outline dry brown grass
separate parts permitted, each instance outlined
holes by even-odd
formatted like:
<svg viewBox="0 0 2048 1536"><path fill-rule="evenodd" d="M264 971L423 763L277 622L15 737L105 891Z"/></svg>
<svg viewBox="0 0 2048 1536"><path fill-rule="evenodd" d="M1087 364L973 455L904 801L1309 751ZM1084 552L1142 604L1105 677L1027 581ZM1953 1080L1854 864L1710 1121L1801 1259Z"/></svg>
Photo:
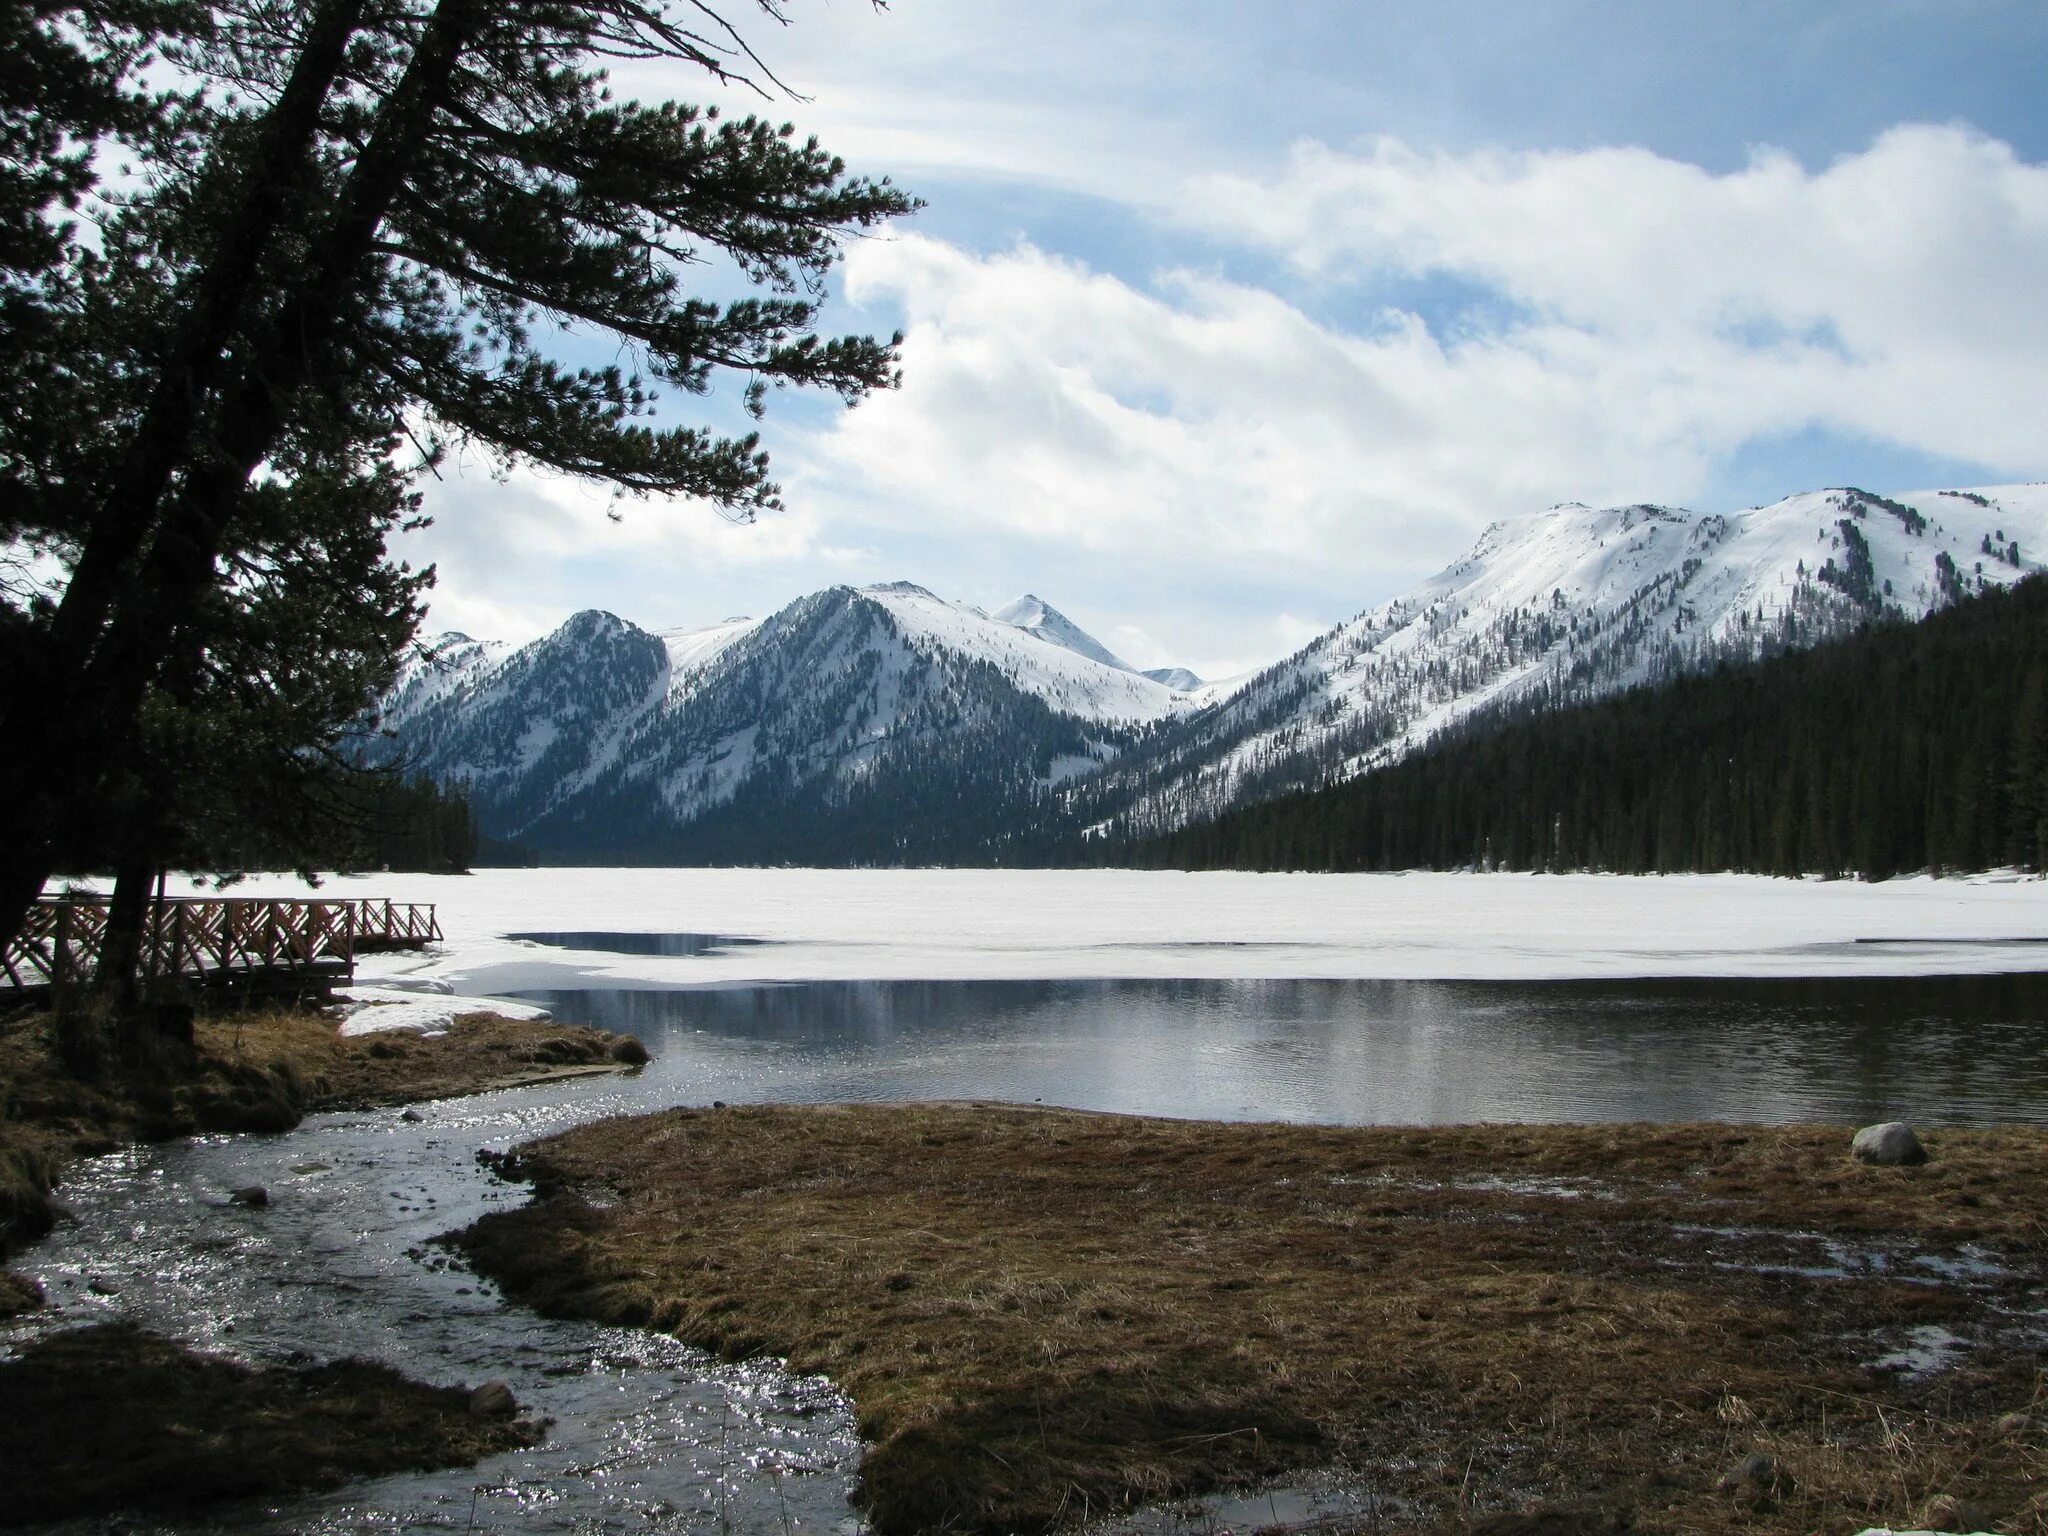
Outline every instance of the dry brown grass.
<svg viewBox="0 0 2048 1536"><path fill-rule="evenodd" d="M880 1531L1038 1529L1121 1506L1329 1464L1408 1504L1423 1527L1536 1504L1650 1532L1790 1532L1904 1521L1938 1493L1986 1506L2008 1531L2048 1532L2038 1328L1925 1379L1865 1369L1904 1328L1927 1325L1989 1339L2041 1305L2048 1140L2033 1130L1953 1131L1929 1138L1936 1161L1913 1171L1850 1165L1845 1130L1712 1127L1341 1129L1172 1122L984 1105L693 1110L601 1123L522 1149L518 1164L543 1190L533 1207L488 1218L461 1239L479 1266L543 1309L662 1328L730 1356L773 1353L844 1384L868 1442L860 1497ZM1912 1283L1933 1275L1898 1263L1969 1243L1999 1254L2010 1273L1972 1285ZM1792 1476L1776 1495L1744 1498L1714 1486L1733 1463L1761 1448ZM1775 1271L1821 1264L1826 1235L1895 1264L1838 1278Z"/></svg>
<svg viewBox="0 0 2048 1536"><path fill-rule="evenodd" d="M531 1442L539 1432L533 1424L471 1416L466 1389L424 1387L380 1366L346 1361L302 1370L259 1370L194 1352L131 1328L105 1326L50 1335L0 1366L0 1424L6 1425L6 1494L0 1501L0 1526L38 1524L120 1511L175 1512L234 1497L283 1496L336 1486L354 1478L472 1463L486 1455ZM91 1394L78 1390L81 1380L97 1385Z"/></svg>

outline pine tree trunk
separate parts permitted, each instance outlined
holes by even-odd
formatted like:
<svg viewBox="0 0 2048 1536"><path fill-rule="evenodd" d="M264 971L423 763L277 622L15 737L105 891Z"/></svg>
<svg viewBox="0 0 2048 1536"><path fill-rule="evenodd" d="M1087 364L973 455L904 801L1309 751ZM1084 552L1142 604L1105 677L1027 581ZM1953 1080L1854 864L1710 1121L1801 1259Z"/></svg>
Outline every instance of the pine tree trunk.
<svg viewBox="0 0 2048 1536"><path fill-rule="evenodd" d="M152 904L156 864L150 839L142 835L129 836L120 855L94 985L115 1023L117 1036L130 1054L141 1030L139 1016L145 1003L140 962Z"/></svg>

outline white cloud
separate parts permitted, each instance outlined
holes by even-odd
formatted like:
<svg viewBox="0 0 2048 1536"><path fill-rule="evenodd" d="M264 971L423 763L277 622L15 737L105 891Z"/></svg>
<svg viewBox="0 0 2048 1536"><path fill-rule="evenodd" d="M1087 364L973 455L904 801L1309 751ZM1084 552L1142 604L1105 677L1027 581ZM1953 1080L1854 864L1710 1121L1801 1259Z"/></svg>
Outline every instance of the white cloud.
<svg viewBox="0 0 2048 1536"><path fill-rule="evenodd" d="M826 538L821 508L798 508L761 515L754 524L735 524L705 502L621 499L596 486L553 473L521 468L499 479L471 466L432 488L433 527L395 540L394 552L414 565L437 564L440 579L431 596L430 630L454 629L495 638L523 641L553 628L577 608L604 607L645 625L711 622L742 601L766 609L790 598L797 582L827 583L870 564L873 554Z"/></svg>
<svg viewBox="0 0 2048 1536"><path fill-rule="evenodd" d="M1293 269L1289 294L1193 269L1109 273L1029 245L983 252L915 233L854 242L845 283L864 325L904 324L904 387L814 428L801 416L771 416L769 441L793 511L753 528L730 528L706 508L627 505L623 525L605 520L603 494L534 474L438 488L442 524L419 548L449 570L436 616L498 608L538 629L593 601L650 625L764 611L829 581L911 577L946 593L1001 600L1027 588L1092 610L1139 664L1268 660L1455 556L1486 520L1567 499L1695 501L1743 444L1816 426L2029 479L2048 472L2048 284L2048 170L1965 128L1919 126L1889 131L1864 150L1813 170L1768 150L1726 175L1638 149L1448 154L1385 138L1350 151L1302 143L1264 176L1155 177L1140 201L1225 244ZM978 140L966 159L1005 159Z"/></svg>
<svg viewBox="0 0 2048 1536"><path fill-rule="evenodd" d="M1746 433L1818 421L1930 452L2021 470L2041 464L2040 418L2048 396L2048 169L1965 127L1895 127L1866 149L1811 173L1786 155L1759 150L1744 169L1721 176L1637 149L1446 155L1382 139L1354 155L1303 143L1280 178L1206 177L1189 204L1209 227L1268 248L1326 281L1448 274L1482 285L1525 309L1528 318L1500 336L1535 357L1640 385L1673 434L1693 433L1706 448L1723 449Z"/></svg>
<svg viewBox="0 0 2048 1536"><path fill-rule="evenodd" d="M810 453L798 483L808 503L859 507L862 518L907 529L937 517L1133 565L1136 573L1316 575L1364 603L1399 573L1444 563L1485 520L1562 500L1687 499L1745 442L1818 425L2024 475L2041 472L2048 370L2048 171L1962 128L1905 127L1815 173L1771 153L1726 176L1636 150L1456 155L1422 153L1386 139L1355 155L1307 144L1271 179L1206 178L1186 198L1216 232L1285 256L1335 300L1388 278L1454 278L1488 300L1433 330L1419 315L1385 308L1352 327L1317 318L1269 291L1181 270L1140 285L1028 247L986 256L920 236L864 243L851 252L847 289L856 302L906 316L905 387L841 419Z"/></svg>
<svg viewBox="0 0 2048 1536"><path fill-rule="evenodd" d="M1618 410L1562 344L1541 355L1524 346L1472 342L1450 351L1414 317L1394 315L1364 336L1324 326L1267 292L1181 272L1147 291L1030 249L980 258L930 240L901 240L856 251L849 286L862 303L900 303L908 316L904 388L839 420L799 490L861 500L872 519L973 519L1053 545L1215 573L1246 562L1273 576L1310 570L1353 584L1390 560L1410 570L1450 557L1449 544L1500 510L1693 481L1700 467L1696 446Z"/></svg>

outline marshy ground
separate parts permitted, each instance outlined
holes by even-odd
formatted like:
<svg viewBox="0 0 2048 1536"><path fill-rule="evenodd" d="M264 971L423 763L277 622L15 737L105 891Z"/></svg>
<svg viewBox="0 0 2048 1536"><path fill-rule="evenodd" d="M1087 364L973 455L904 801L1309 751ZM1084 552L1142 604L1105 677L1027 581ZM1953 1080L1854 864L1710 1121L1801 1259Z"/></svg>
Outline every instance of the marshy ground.
<svg viewBox="0 0 2048 1536"><path fill-rule="evenodd" d="M1027 1530L1330 1467L1379 1502L1376 1527L1786 1532L1934 1522L2048 1532L2043 1350L2048 1344L2048 1137L2037 1130L1946 1131L1928 1137L1933 1162L1906 1170L1851 1164L1842 1129L1691 1126L1345 1129L1168 1121L982 1105L693 1109L593 1124L520 1150L514 1168L540 1188L532 1206L486 1218L459 1242L514 1297L552 1312L660 1328L731 1357L770 1354L832 1377L853 1396L867 1449L859 1497L877 1530Z"/></svg>

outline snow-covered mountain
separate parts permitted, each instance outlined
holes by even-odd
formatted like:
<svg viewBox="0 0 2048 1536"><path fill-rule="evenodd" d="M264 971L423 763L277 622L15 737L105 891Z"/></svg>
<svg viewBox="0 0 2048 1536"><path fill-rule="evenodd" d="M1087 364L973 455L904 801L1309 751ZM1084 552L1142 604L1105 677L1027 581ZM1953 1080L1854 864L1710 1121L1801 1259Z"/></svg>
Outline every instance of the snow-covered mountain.
<svg viewBox="0 0 2048 1536"><path fill-rule="evenodd" d="M1409 594L1345 622L1074 792L1075 815L1099 831L1149 832L1206 817L1234 805L1343 779L1400 756L1445 727L1487 710L1595 697L1718 660L1752 658L1825 639L1884 614L1915 620L1962 595L2027 574L2048 545L2048 485L1881 496L1849 488L1805 493L1728 516L1644 505L1599 509L1570 504L1492 525L1465 556Z"/></svg>
<svg viewBox="0 0 2048 1536"><path fill-rule="evenodd" d="M551 635L517 650L448 635L402 676L382 712L392 752L444 782L465 781L485 831L556 854L627 859L903 859L957 856L960 847L998 846L1029 825L1055 786L1116 759L1169 720L1205 705L1213 690L1177 687L1132 670L1063 614L1032 597L991 616L902 582L813 593L764 620L734 619L705 630L650 633L605 612L580 612Z"/></svg>
<svg viewBox="0 0 2048 1536"><path fill-rule="evenodd" d="M606 613L585 612L523 649L443 636L437 661L408 670L386 704L394 751L443 781L466 780L483 829L558 857L631 861L922 862L1055 857L1080 834L1146 834L1284 792L1354 776L1465 720L1599 696L1691 668L1811 644L1882 616L1914 619L1984 586L2018 579L2048 545L2048 485L1886 496L1835 488L1726 516L1644 505L1597 509L1571 504L1492 525L1464 557L1407 595L1365 612L1253 678L1207 685L1181 668L1140 673L1040 598L1028 596L991 615L905 582L817 592L762 620L736 619L702 630L653 634Z"/></svg>

